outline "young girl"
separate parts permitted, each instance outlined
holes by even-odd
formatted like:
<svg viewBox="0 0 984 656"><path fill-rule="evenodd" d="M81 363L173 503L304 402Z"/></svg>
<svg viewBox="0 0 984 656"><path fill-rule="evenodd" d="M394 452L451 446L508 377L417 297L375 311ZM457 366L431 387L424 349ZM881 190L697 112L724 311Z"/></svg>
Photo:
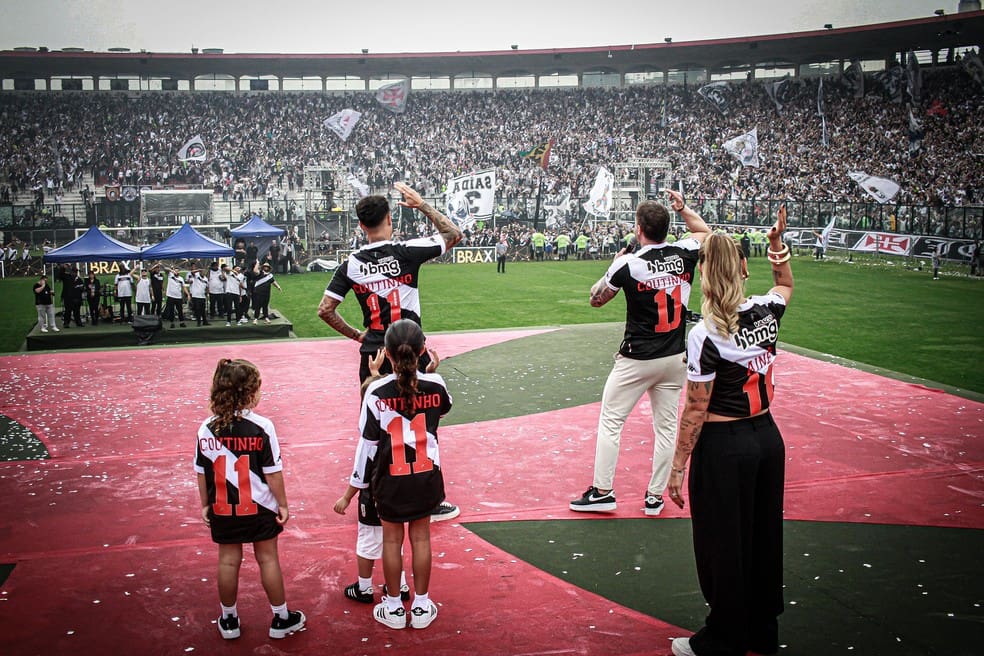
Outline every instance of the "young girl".
<svg viewBox="0 0 984 656"><path fill-rule="evenodd" d="M399 595L402 566L401 550L404 539L404 524L408 524L415 593L410 612L411 628L424 629L437 617L438 608L429 598L429 582L431 570L430 514L445 498L437 436L438 421L451 409L452 401L442 377L436 373L417 373L418 359L425 351L424 335L419 325L410 320L399 320L390 325L384 336L385 351L394 371L370 383L364 396L360 416L360 439L351 482L354 487L371 486L383 532L382 560L387 593L374 610L374 619L394 629L403 629L407 624L406 612ZM374 462L371 479L366 481L366 464L369 460Z"/></svg>
<svg viewBox="0 0 984 656"><path fill-rule="evenodd" d="M269 632L271 638L282 638L304 627L306 616L298 610L288 611L276 539L289 517L279 444L272 421L251 411L260 401L261 378L256 366L245 360L220 359L214 373L210 398L210 408L214 414L203 422L198 432L195 464L204 522L211 530L212 540L219 544L218 587L222 613L217 626L223 639L239 638L240 628L236 605L239 575L244 543L252 543L262 582L274 615Z"/></svg>

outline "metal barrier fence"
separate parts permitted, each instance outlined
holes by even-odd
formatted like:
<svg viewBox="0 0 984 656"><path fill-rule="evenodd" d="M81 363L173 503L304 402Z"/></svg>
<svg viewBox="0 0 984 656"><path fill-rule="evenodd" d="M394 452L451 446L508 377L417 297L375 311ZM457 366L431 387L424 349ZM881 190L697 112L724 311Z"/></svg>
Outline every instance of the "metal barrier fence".
<svg viewBox="0 0 984 656"><path fill-rule="evenodd" d="M769 226L782 202L787 204L790 227L815 228L827 225L831 218L836 218L835 227L847 230L868 230L891 233L974 240L984 239L984 206L941 207L926 205L882 205L878 203L760 200L690 199L690 203L712 225ZM138 202L117 201L91 204L63 204L56 210L55 206L13 205L0 206L0 228L5 242L13 237L37 246L45 241L60 245L74 239L76 229L96 224L107 227L155 227L141 222ZM186 222L236 226L255 213L260 213L270 223L280 226L295 226L300 236L314 243L329 226L332 240L348 240L357 223L351 211L334 212L319 209L304 211L302 199L296 197L276 200L213 201L212 218L173 216L156 222L164 234ZM501 211L484 224L494 227L514 220L535 225L535 199L509 197L497 204ZM578 202L570 210L552 213L547 230L557 230L599 220L584 213ZM632 223L631 211L612 212L611 219ZM435 207L443 208L443 198L428 198ZM395 221L415 219L394 212Z"/></svg>

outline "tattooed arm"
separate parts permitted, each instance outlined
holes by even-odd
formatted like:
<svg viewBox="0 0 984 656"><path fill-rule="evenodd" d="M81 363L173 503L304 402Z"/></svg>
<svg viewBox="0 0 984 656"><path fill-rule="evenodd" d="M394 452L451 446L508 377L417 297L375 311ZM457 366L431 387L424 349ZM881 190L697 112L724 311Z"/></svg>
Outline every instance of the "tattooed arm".
<svg viewBox="0 0 984 656"><path fill-rule="evenodd" d="M590 293L590 305L593 307L600 307L604 305L617 295L617 291L612 290L606 283L604 277L596 282L592 287Z"/></svg>
<svg viewBox="0 0 984 656"><path fill-rule="evenodd" d="M400 205L416 209L422 212L432 223L442 237L446 245L446 250L449 250L462 240L463 233L449 218L424 201L420 194L404 183L398 182L393 185L404 197Z"/></svg>
<svg viewBox="0 0 984 656"><path fill-rule="evenodd" d="M342 335L350 339L357 341L362 342L364 338L364 333L348 324L342 316L337 312L338 300L325 294L318 308L318 316L327 324Z"/></svg>
<svg viewBox="0 0 984 656"><path fill-rule="evenodd" d="M676 447L671 467L668 489L671 500L683 509L682 487L686 464L698 440L702 426L705 420L713 386L713 381L701 382L688 381L685 405L681 415Z"/></svg>

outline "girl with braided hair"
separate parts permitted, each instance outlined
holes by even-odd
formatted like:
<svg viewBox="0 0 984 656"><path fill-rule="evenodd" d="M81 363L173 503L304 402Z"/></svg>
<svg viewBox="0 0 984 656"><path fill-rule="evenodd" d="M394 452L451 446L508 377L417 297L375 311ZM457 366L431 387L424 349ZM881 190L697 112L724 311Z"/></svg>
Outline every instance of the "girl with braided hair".
<svg viewBox="0 0 984 656"><path fill-rule="evenodd" d="M430 518L432 512L445 498L437 434L440 419L451 409L452 400L442 377L437 372L418 372L419 360L426 351L425 336L416 321L403 319L390 324L384 336L385 353L394 371L368 383L360 412L360 438L350 483L355 488L371 487L383 532L382 560L387 593L374 609L374 619L391 628L402 629L407 626L407 614L399 594L405 524L411 546L414 596L410 612L410 627L418 629L427 628L436 617L438 609L428 596L431 569Z"/></svg>

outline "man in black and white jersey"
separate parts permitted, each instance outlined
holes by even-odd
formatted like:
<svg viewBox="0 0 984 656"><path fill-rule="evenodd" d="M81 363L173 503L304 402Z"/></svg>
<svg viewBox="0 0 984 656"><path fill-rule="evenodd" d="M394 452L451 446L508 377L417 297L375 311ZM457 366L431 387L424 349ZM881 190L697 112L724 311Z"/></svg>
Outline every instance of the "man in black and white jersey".
<svg viewBox="0 0 984 656"><path fill-rule="evenodd" d="M598 426L593 483L583 495L570 503L570 510L586 512L607 512L617 509L613 486L621 433L625 420L643 394L647 392L651 404L654 434L653 471L644 497L645 515L657 516L663 508L662 492L668 481L676 434L678 404L685 376L685 320L700 244L711 233L704 220L687 205L679 193L668 189L672 209L681 215L692 237L671 243L665 242L671 220L665 207L654 201L643 201L636 210L635 237L639 247L632 253L627 246L615 259L604 276L592 287L590 300L592 307L601 307L623 289L626 300L626 319L624 337L604 389Z"/></svg>
<svg viewBox="0 0 984 656"><path fill-rule="evenodd" d="M392 241L393 231L392 217L387 199L379 195L368 196L357 202L356 211L360 225L370 243L353 253L336 270L325 292L318 309L319 318L341 334L360 343L360 384L370 376L369 361L383 345L386 328L402 318L421 324L418 284L419 270L422 264L441 255L456 245L463 237L462 231L446 216L424 201L420 194L406 184L398 182L393 186L404 196L399 205L419 210L428 218L437 230L437 234L404 242ZM337 312L337 308L350 290L354 292L363 312L363 331L352 326ZM435 518L450 519L460 512L457 507L444 502ZM385 361L379 372L384 375L391 372L389 361Z"/></svg>

